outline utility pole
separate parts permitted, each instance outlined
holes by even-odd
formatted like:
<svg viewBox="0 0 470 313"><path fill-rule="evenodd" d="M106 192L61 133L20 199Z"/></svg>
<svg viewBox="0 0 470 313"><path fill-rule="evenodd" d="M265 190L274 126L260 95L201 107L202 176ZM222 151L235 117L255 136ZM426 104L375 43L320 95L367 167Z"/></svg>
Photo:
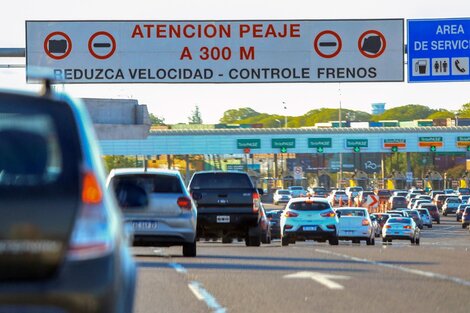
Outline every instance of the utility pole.
<svg viewBox="0 0 470 313"><path fill-rule="evenodd" d="M339 154L339 186L340 188L342 183L343 177L343 156L341 151ZM342 125L342 120L341 113L342 108L341 97L341 83L339 83L339 90L338 88L339 96L339 118L338 116L339 123L339 127L343 126Z"/></svg>

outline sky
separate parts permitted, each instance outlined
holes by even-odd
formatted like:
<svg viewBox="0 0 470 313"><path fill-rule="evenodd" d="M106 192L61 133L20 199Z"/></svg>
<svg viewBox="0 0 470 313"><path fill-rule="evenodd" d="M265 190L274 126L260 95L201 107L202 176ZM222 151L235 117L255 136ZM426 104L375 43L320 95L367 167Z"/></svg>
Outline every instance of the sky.
<svg viewBox="0 0 470 313"><path fill-rule="evenodd" d="M76 97L119 98L137 99L141 104L147 104L150 112L165 119L166 123L186 123L196 105L200 109L204 123L217 123L226 110L249 107L259 112L293 116L301 115L313 109L325 108L338 108L341 102L342 108L365 111L370 113L372 103L386 103L387 109L408 104L421 104L437 109L459 110L463 104L470 102L470 82L422 83L409 83L405 82L387 83L322 83L276 84L118 84L97 85L85 84L64 86L64 90ZM394 18L415 19L470 17L470 0L409 0L405 1L361 0L334 0L324 1L274 0L265 1L245 0L186 0L147 0L143 1L99 0L62 1L54 0L7 1L2 6L2 17L0 21L0 48L25 48L25 20L32 20L239 20L262 19L370 19ZM38 90L38 85L26 85L24 69L0 69L0 88L16 88ZM0 59L0 64L26 63L23 58Z"/></svg>

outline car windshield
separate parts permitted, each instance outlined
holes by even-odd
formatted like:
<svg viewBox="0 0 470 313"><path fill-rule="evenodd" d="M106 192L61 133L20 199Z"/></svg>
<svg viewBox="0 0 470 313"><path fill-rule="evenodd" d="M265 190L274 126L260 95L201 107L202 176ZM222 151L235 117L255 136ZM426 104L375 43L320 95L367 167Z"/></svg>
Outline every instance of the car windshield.
<svg viewBox="0 0 470 313"><path fill-rule="evenodd" d="M299 202L294 202L290 204L289 209L299 211L322 211L331 208L329 204L324 202L310 202L303 201Z"/></svg>

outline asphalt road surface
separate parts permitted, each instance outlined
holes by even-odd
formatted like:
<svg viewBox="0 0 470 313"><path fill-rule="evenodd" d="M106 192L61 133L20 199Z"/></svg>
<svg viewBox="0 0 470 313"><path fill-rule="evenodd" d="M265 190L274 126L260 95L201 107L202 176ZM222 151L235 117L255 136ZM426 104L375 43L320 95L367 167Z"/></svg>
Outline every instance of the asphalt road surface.
<svg viewBox="0 0 470 313"><path fill-rule="evenodd" d="M260 247L246 247L243 241L230 244L202 241L198 243L198 255L195 259L181 257L181 247L161 248L133 248L139 268L139 275L135 309L138 313L161 312L175 313L188 312L237 312L241 313L254 312L405 312L470 312L470 234L468 229L462 229L453 216L443 217L440 225L434 224L432 229L424 229L421 234L421 246L415 246L406 241L395 241L391 244L385 245L378 239L375 246L366 246L363 241L360 245L343 242L336 246L308 241L282 248L279 239Z"/></svg>

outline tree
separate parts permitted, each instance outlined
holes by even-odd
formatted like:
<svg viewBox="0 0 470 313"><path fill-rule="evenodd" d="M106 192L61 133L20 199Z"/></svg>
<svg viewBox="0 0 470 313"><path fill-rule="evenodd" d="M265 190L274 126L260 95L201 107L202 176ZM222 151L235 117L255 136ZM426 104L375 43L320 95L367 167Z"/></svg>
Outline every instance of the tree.
<svg viewBox="0 0 470 313"><path fill-rule="evenodd" d="M428 116L427 119L439 119L454 118L454 114L451 112L447 110L443 109L439 109L439 111L437 111Z"/></svg>
<svg viewBox="0 0 470 313"><path fill-rule="evenodd" d="M149 114L149 115L151 122L152 125L165 125L165 118L156 116L152 113Z"/></svg>
<svg viewBox="0 0 470 313"><path fill-rule="evenodd" d="M386 111L383 114L372 117L372 121L387 120L410 121L420 119L425 119L432 114L436 112L436 110L431 109L427 106L412 104L408 105L393 108Z"/></svg>
<svg viewBox="0 0 470 313"><path fill-rule="evenodd" d="M220 120L221 123L237 123L242 120L260 115L261 114L252 109L248 107L244 108L237 109L233 109L226 111L225 111L223 116Z"/></svg>
<svg viewBox="0 0 470 313"><path fill-rule="evenodd" d="M464 104L461 109L460 109L458 113L459 113L459 118L470 118L470 102L465 104Z"/></svg>
<svg viewBox="0 0 470 313"><path fill-rule="evenodd" d="M198 106L196 105L194 110L192 111L191 116L188 117L189 124L202 124L203 122L202 118L201 113Z"/></svg>

